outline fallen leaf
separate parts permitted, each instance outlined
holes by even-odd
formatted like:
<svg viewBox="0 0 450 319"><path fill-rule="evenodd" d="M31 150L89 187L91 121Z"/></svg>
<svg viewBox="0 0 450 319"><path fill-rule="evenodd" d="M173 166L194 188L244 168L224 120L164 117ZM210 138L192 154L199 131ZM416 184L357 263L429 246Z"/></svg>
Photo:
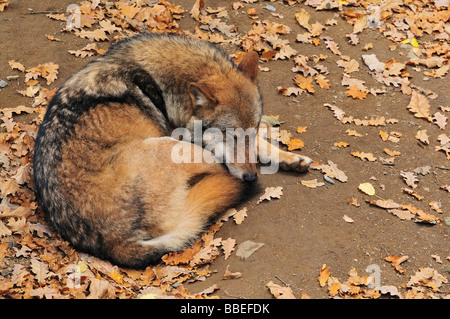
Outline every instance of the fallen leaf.
<svg viewBox="0 0 450 319"><path fill-rule="evenodd" d="M319 272L319 276L318 278L320 286L323 287L326 285L330 276L329 268L331 267L325 265L324 263Z"/></svg>
<svg viewBox="0 0 450 319"><path fill-rule="evenodd" d="M228 259L228 258L233 250L235 249L234 247L236 243L236 240L231 238L226 239L228 240L222 240L222 248L224 252L225 258L225 260Z"/></svg>
<svg viewBox="0 0 450 319"><path fill-rule="evenodd" d="M224 280L231 279L237 279L241 277L242 275L242 273L240 272L231 272L230 267L230 265L228 265L222 279Z"/></svg>
<svg viewBox="0 0 450 319"><path fill-rule="evenodd" d="M265 192L259 199L256 204L258 204L265 200L269 201L273 198L275 198L279 199L283 193L282 194L283 187L267 187L265 190Z"/></svg>
<svg viewBox="0 0 450 319"><path fill-rule="evenodd" d="M358 187L361 191L370 196L376 195L375 194L375 189L371 183L363 183L358 186Z"/></svg>
<svg viewBox="0 0 450 319"><path fill-rule="evenodd" d="M445 277L441 275L435 270L429 267L421 268L420 266L419 269L410 279L406 285L408 287L412 287L423 286L431 288L435 291L439 290L443 283L447 283L449 281Z"/></svg>
<svg viewBox="0 0 450 319"><path fill-rule="evenodd" d="M300 149L304 147L304 142L302 140L298 139L290 139L288 143L287 142L288 150L289 151Z"/></svg>
<svg viewBox="0 0 450 319"><path fill-rule="evenodd" d="M427 98L423 95L413 90L412 92L411 99L407 107L413 114L414 112L414 116L418 118L424 118L428 120L428 121L432 121L431 115L429 113L430 109L430 105Z"/></svg>
<svg viewBox="0 0 450 319"><path fill-rule="evenodd" d="M292 289L289 287L281 287L281 286L270 281L270 282L266 284L266 286L270 291L273 296L277 299L296 299L296 298L293 294Z"/></svg>
<svg viewBox="0 0 450 319"><path fill-rule="evenodd" d="M301 184L307 187L311 188L315 188L326 185L322 182L317 182L317 179L312 179L314 180L301 180Z"/></svg>
<svg viewBox="0 0 450 319"><path fill-rule="evenodd" d="M345 142L341 142L343 141L339 142L335 142L333 145L340 148L342 147L345 148L349 146L350 146L350 144Z"/></svg>
<svg viewBox="0 0 450 319"><path fill-rule="evenodd" d="M409 187L416 188L417 186L418 180L413 172L407 172L401 171L400 174L400 176L402 176L405 182Z"/></svg>
<svg viewBox="0 0 450 319"><path fill-rule="evenodd" d="M439 112L436 112L433 116L433 121L440 129L444 130L447 124L447 117L443 114Z"/></svg>
<svg viewBox="0 0 450 319"><path fill-rule="evenodd" d="M368 55L362 55L363 62L368 66L371 71L382 72L384 71L385 64L379 61L375 54L372 54Z"/></svg>
<svg viewBox="0 0 450 319"><path fill-rule="evenodd" d="M350 86L345 93L349 96L350 96L355 99L357 98L362 100L363 99L367 97L367 93L362 91L356 86Z"/></svg>
<svg viewBox="0 0 450 319"><path fill-rule="evenodd" d="M311 76L306 78L300 75L296 75L294 78L295 83L302 89L307 91L311 93L314 93L315 91L312 84L313 79Z"/></svg>
<svg viewBox="0 0 450 319"><path fill-rule="evenodd" d="M389 262L391 262L391 264L394 268L394 269L400 273L404 273L405 272L403 268L399 265L409 259L409 257L407 256L403 256L391 255L385 258L385 260Z"/></svg>
<svg viewBox="0 0 450 319"><path fill-rule="evenodd" d="M241 224L247 216L247 208L245 207L239 211L236 212L233 216L234 220L236 224Z"/></svg>
<svg viewBox="0 0 450 319"><path fill-rule="evenodd" d="M349 223L353 223L354 221L353 219L346 215L344 215L343 218L345 222Z"/></svg>
<svg viewBox="0 0 450 319"><path fill-rule="evenodd" d="M22 72L25 72L25 67L21 63L14 60L9 60L8 63L13 70L16 69Z"/></svg>
<svg viewBox="0 0 450 319"><path fill-rule="evenodd" d="M372 153L368 153L355 151L356 152L351 152L351 156L352 155L359 158L363 160L367 160L372 162L376 161L376 159L373 155Z"/></svg>
<svg viewBox="0 0 450 319"><path fill-rule="evenodd" d="M265 245L263 243L259 243L249 240L246 241L238 245L238 247L236 251L236 256L241 258L243 259L247 259L256 251Z"/></svg>

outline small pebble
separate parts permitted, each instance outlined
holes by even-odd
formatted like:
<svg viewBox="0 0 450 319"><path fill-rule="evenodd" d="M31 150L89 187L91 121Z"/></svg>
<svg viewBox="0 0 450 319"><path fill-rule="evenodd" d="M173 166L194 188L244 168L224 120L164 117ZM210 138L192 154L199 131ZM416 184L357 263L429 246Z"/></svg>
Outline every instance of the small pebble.
<svg viewBox="0 0 450 319"><path fill-rule="evenodd" d="M0 88L3 88L7 86L8 84L6 81L2 80L0 80Z"/></svg>
<svg viewBox="0 0 450 319"><path fill-rule="evenodd" d="M271 12L276 12L276 8L274 8L274 7L270 5L266 5L265 8L267 10Z"/></svg>
<svg viewBox="0 0 450 319"><path fill-rule="evenodd" d="M324 176L324 180L328 182L329 183L334 185L335 184L333 180L329 177L325 175Z"/></svg>

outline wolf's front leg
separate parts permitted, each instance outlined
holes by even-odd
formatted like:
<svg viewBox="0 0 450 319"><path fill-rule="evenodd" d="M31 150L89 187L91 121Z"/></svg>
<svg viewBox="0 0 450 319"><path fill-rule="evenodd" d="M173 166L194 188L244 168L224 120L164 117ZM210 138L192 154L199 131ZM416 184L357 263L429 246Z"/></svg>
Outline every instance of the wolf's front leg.
<svg viewBox="0 0 450 319"><path fill-rule="evenodd" d="M264 120L262 120L260 125L260 129L256 140L257 148L257 153L259 157L260 162L265 163L271 163L271 165L278 164L281 169L287 171L292 170L302 172L306 171L309 167L313 160L306 156L302 156L294 153L281 150L277 146L273 145L267 141L267 132L271 127L270 123L269 123Z"/></svg>

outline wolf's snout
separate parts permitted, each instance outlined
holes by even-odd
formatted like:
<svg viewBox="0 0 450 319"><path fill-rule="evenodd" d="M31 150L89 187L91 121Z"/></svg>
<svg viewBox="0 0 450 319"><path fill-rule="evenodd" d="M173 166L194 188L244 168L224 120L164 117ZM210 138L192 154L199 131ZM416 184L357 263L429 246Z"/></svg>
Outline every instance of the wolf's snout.
<svg viewBox="0 0 450 319"><path fill-rule="evenodd" d="M245 173L243 176L243 180L246 182L255 182L258 178L257 174L255 173Z"/></svg>

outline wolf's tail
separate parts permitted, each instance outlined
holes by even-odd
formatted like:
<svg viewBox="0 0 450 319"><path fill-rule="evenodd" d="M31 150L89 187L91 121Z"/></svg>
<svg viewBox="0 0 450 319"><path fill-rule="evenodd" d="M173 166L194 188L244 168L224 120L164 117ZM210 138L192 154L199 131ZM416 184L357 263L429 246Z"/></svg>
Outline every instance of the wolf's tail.
<svg viewBox="0 0 450 319"><path fill-rule="evenodd" d="M145 240L126 242L114 246L107 256L113 263L127 267L136 268L144 268L149 265L160 262L162 256L169 252L181 250L198 238L208 225L229 207L235 204L240 200L244 186L241 181L224 171L208 174L190 188L185 201L185 210L178 221L174 225L173 229L163 235Z"/></svg>

